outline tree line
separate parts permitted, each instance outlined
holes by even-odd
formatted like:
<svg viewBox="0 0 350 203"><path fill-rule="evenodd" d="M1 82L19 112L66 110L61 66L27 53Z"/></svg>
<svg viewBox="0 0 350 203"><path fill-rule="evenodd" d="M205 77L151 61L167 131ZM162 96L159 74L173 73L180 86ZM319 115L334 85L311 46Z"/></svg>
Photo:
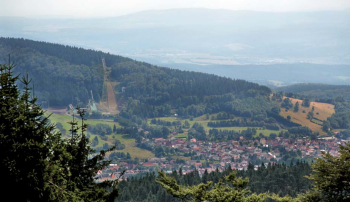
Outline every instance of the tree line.
<svg viewBox="0 0 350 203"><path fill-rule="evenodd" d="M284 164L276 164L260 165L258 169L254 171L254 166L250 164L246 170L238 171L236 173L237 178L249 178L247 188L253 193L259 194L269 192L274 193L282 197L288 195L295 198L300 193L304 193L312 188L312 181L304 177L311 174L312 168L307 162L297 161L294 164L292 163L288 165ZM165 189L161 185L156 182L157 178L162 178L156 172L152 172L136 177L131 177L120 182L119 188L122 195L117 198L117 201L152 201L157 202L168 201L172 202L181 200L181 198L177 198L167 193ZM175 179L177 184L182 185L179 187L188 186L194 186L202 183L206 184L211 181L215 184L219 182L224 177L235 171L228 167L225 171L219 172L218 170L210 172L206 171L200 176L197 170L183 175L182 169L173 172L167 175Z"/></svg>
<svg viewBox="0 0 350 203"><path fill-rule="evenodd" d="M120 99L127 104L126 110L130 114L134 114L150 118L171 115L171 110L175 109L180 116L189 116L187 115L198 116L207 113L213 113L221 111L219 110L234 109L235 103L229 103L237 99L245 99L249 97L254 98L259 97L268 105L267 97L271 91L269 88L242 80L235 80L208 74L177 70L159 67L139 62L125 62L116 64L112 68L111 77L120 82L116 90L120 92L123 86L126 92L119 94ZM249 110L245 106L243 110L236 109L236 112L241 111L242 114ZM257 99L248 103L252 104L255 102L261 103ZM240 104L242 105L247 102L244 101ZM246 112L247 116L252 113ZM257 106L258 111L262 109Z"/></svg>
<svg viewBox="0 0 350 203"><path fill-rule="evenodd" d="M225 121L209 122L208 121L207 126L216 128L217 127L265 127L266 129L273 130L280 130L280 128L275 119L271 118L273 119L261 119L261 121L250 121L241 119Z"/></svg>

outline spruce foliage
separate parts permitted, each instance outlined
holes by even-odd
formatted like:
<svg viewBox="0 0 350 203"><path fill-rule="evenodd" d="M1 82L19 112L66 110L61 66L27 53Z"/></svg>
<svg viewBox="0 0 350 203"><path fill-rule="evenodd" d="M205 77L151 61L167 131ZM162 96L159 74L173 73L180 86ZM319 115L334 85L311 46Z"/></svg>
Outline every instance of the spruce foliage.
<svg viewBox="0 0 350 203"><path fill-rule="evenodd" d="M31 96L28 76L21 79L25 90L21 93L17 87L16 82L20 76L14 76L13 73L14 64L1 65L1 66L1 70L0 85L1 89L0 94L1 107L0 118L1 122L0 127L0 151L1 157L0 172L3 177L1 184L3 201L56 201L61 200L66 201L70 199L64 195L62 190L64 182L64 170L61 161L70 158L64 148L66 141L61 139L60 134L44 115L44 111L38 105L34 105L37 99ZM20 191L21 195L13 195L13 191Z"/></svg>
<svg viewBox="0 0 350 203"><path fill-rule="evenodd" d="M87 119L84 119L85 111L77 108L78 113L81 121L74 120L70 123L72 127L71 130L71 138L68 140L67 151L71 156L71 158L68 162L68 167L70 175L67 177L68 183L68 191L74 191L75 195L85 201L113 201L118 195L118 191L116 188L118 180L110 181L106 181L99 183L96 182L94 176L97 174L98 170L101 170L110 164L110 161L103 160L107 152L115 149L115 147L107 150L102 150L97 154L91 158L88 157L95 153L95 151L89 144L89 140L85 135L88 125L83 122ZM80 121L80 123L80 127L77 126ZM82 132L79 135L78 131Z"/></svg>
<svg viewBox="0 0 350 203"><path fill-rule="evenodd" d="M326 202L330 201L343 202L349 202L350 200L350 162L349 163L350 155L350 145L348 142L345 146L339 145L340 151L339 149L340 156L333 156L328 153L323 153L323 159L317 159L315 163L312 164L312 166L314 173L309 176L310 179L314 181L314 189L308 192L303 196L302 201L319 201Z"/></svg>
<svg viewBox="0 0 350 203"><path fill-rule="evenodd" d="M1 200L7 201L113 201L118 195L118 191L116 188L118 180L101 182L101 183L96 182L95 177L98 171L109 165L110 161L105 161L104 157L107 151L102 150L96 154L94 150L90 147L88 139L85 134L87 126L84 122L84 112L79 110L81 125L79 128L78 123L75 119L70 123L72 127L70 139L62 139L61 134L49 120L40 106L36 104L36 100L35 95L31 93L30 82L28 75L20 80L25 87L21 93L16 84L20 77L13 74L14 64L0 65L0 104L1 109L0 114L0 152L1 156L0 161L0 172L3 177L1 184L2 191ZM15 192L20 192L20 195L13 195Z"/></svg>
<svg viewBox="0 0 350 203"><path fill-rule="evenodd" d="M262 164L257 170L254 170L254 166L250 164L247 170L236 171L236 178L249 179L247 187L252 193L258 194L267 192L272 193L267 200L288 201L296 201L299 199L295 199L299 193L303 193L312 188L311 181L304 177L311 174L311 166L306 162L295 161L297 163L288 165L284 164L269 164L266 166ZM165 202L181 201L181 199L166 192L162 185L156 182L156 178L160 176L154 172L150 173L147 173L142 176L136 177L131 177L126 180L121 181L118 186L122 194L117 199L117 201L152 201ZM225 171L221 172L217 170L211 172L205 171L201 178L199 171L195 170L184 175L181 169L168 174L166 175L175 179L179 187L190 187L198 185L202 183L205 184L212 182L212 187L221 180L224 185L229 182L225 181L225 177L230 175L233 171L229 166Z"/></svg>
<svg viewBox="0 0 350 203"><path fill-rule="evenodd" d="M238 178L234 172L225 177L220 179L218 183L214 184L211 181L207 183L200 183L199 185L189 186L182 186L178 185L175 179L170 177L167 177L164 172L158 171L160 177L156 181L164 187L167 192L171 194L175 197L179 198L183 201L190 201L201 202L205 201L216 202L256 202L265 201L268 196L268 193L255 194L251 194L251 191L247 187L249 181L247 177L244 179L240 177Z"/></svg>

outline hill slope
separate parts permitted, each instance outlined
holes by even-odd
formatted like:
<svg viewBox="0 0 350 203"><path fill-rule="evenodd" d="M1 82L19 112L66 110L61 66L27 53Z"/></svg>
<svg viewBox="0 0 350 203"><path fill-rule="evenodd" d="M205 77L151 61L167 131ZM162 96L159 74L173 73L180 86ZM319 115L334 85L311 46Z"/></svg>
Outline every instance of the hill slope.
<svg viewBox="0 0 350 203"><path fill-rule="evenodd" d="M350 101L350 86L348 85L332 85L324 84L304 83L300 83L302 84L298 84L282 87L276 88L276 90L294 93L311 98L317 98L330 101L333 100L333 101L337 99L337 97L341 97L347 101Z"/></svg>
<svg viewBox="0 0 350 203"><path fill-rule="evenodd" d="M293 98L289 98L294 106L297 102L300 104L298 112L293 111L293 109L288 109L290 110L286 111L286 108L281 108L281 110L280 115L287 119L288 114L291 118L291 121L302 125L308 127L314 132L318 132L321 134L326 134L322 130L323 121L326 121L328 117L335 113L335 106L332 104L323 103L317 102L310 102L310 106L308 107L302 106L303 100ZM312 112L312 108L314 108L313 113L313 119L308 119L307 116L309 112ZM286 98L288 97L284 97L284 99Z"/></svg>
<svg viewBox="0 0 350 203"><path fill-rule="evenodd" d="M275 105L267 99L271 90L264 86L242 80L234 80L227 78L206 74L194 72L174 70L167 68L162 68L145 63L135 62L125 62L112 66L111 78L119 82L117 89L120 92L125 86L125 92L118 94L118 99L128 107L124 112L128 112L130 115L135 114L147 117L168 116L175 113L181 116L199 116L208 113L213 113L221 111L227 111L248 117L260 114L266 111L270 111Z"/></svg>
<svg viewBox="0 0 350 203"><path fill-rule="evenodd" d="M176 115L187 118L224 112L240 117L241 121L235 122L217 123L212 125L225 125L225 127L264 127L276 130L283 128L297 126L279 115L279 104L270 99L271 90L267 87L242 80L235 80L210 74L178 70L155 66L147 63L135 61L128 58L85 49L29 40L8 38L0 38L0 57L5 58L10 52L12 59L19 65L16 69L17 73L28 73L35 83L35 91L40 101L48 101L51 106L66 106L70 103L81 106L88 103L92 89L95 101L99 101L102 97L104 78L108 78L108 82L113 83L118 107L114 112L120 111L120 116L135 121L139 118L150 118ZM108 70L105 75L102 65L102 57L105 59ZM113 97L113 91L109 85L109 92Z"/></svg>
<svg viewBox="0 0 350 203"><path fill-rule="evenodd" d="M120 91L123 86L127 89L126 93L118 95L117 99L128 105L129 113L149 117L163 115L169 115L173 109L177 109L184 115L201 115L207 112L216 112L225 109L248 114L248 116L261 113L261 108L256 107L255 113L249 110L253 107L245 105L245 100L249 98L252 105L258 96L262 102L265 110L271 110L273 104L267 100L271 91L269 88L241 80L235 80L207 74L175 70L154 66L150 64L135 61L124 57L107 54L102 52L55 44L22 39L6 38L0 38L0 58L4 58L9 54L18 65L16 69L17 74L28 72L35 82L35 89L40 100L48 100L51 106L67 106L70 102L74 105L87 103L90 96L90 89L94 94L94 99L99 101L102 94L103 79L102 56L106 60L106 65L113 68L109 79L119 83L116 90ZM230 102L235 101L240 105L240 109L235 109ZM141 105L133 105L132 101L141 101ZM141 108L149 113L136 110ZM132 100L128 101L129 96Z"/></svg>

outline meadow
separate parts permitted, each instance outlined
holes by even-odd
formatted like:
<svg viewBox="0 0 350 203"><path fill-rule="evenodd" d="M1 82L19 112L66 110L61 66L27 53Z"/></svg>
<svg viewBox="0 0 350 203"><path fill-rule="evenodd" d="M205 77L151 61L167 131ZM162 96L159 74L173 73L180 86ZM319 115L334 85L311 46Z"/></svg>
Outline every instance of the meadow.
<svg viewBox="0 0 350 203"><path fill-rule="evenodd" d="M201 116L191 119L183 119L172 116L173 117L162 117L156 118L156 120L160 119L160 120L169 122L180 121L181 121L183 125L186 120L190 123L191 127L194 123L198 123L203 126L207 133L210 129L227 130L233 130L239 132L243 130L247 130L249 128L247 127L219 127L215 128L207 126L208 122L210 122L213 120L207 119L205 114ZM257 134L254 136L258 136L261 132L264 136L268 136L272 133L279 134L281 130L278 131L274 130L270 130L264 129L266 130L261 129L258 127L253 127L257 130ZM185 133L180 133L174 136L176 137L187 138L187 133L188 129L183 129ZM209 115L209 118L210 118L217 115L218 114L213 114ZM150 125L154 125L150 123L152 119L148 119L148 124ZM233 120L237 119L237 117L236 116Z"/></svg>
<svg viewBox="0 0 350 203"><path fill-rule="evenodd" d="M319 120L324 121L322 120L326 120L329 116L330 117L334 112L335 114L334 105L325 103L315 102L310 102L310 107L305 107L301 105L303 101L299 99L289 98L293 104L294 106L296 102L299 102L299 111L294 113L293 108L288 110L287 112L285 108L281 108L281 110L280 115L287 119L287 115L291 116L291 121L308 127L314 132L319 132L321 136L326 134L322 129L322 124ZM314 107L314 118L318 118L317 119L313 119L312 123L307 117L308 112L312 112L312 107ZM285 96L283 99L286 98Z"/></svg>
<svg viewBox="0 0 350 203"><path fill-rule="evenodd" d="M102 140L100 136L99 135L89 132L86 134L90 135L90 141L91 141L97 136L99 140L99 144L95 147L101 147L106 143L107 143L111 146L112 146L114 141L117 140L122 141L120 142L126 146L123 150L114 150L119 152L130 153L131 157L134 158L144 159L149 158L155 157L153 153L147 150L146 150L136 147L135 139L129 137L125 135L112 133L112 134L106 136L108 137L107 141ZM58 115L60 114L51 113L51 115L49 118L52 123L61 123L66 131L66 137L68 137L70 133L69 129L71 128L70 124L68 124L68 122L72 121L72 116L66 115ZM112 129L115 124L117 128L120 127L119 123L115 122L112 120L86 119L85 123L89 125L95 125L99 123L106 124L112 127ZM51 112L46 112L45 114L47 117L50 113Z"/></svg>

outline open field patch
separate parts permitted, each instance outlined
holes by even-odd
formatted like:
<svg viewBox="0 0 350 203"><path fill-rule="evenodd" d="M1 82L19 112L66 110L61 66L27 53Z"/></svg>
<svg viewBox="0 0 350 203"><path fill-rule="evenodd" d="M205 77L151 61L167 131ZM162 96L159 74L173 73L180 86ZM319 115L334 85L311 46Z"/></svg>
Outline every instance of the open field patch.
<svg viewBox="0 0 350 203"><path fill-rule="evenodd" d="M61 107L55 108L51 107L47 109L44 109L50 112L62 115L65 115L67 111L67 107Z"/></svg>
<svg viewBox="0 0 350 203"><path fill-rule="evenodd" d="M125 145L125 149L121 150L115 150L115 151L127 153L128 151L133 159L136 157L140 159L151 158L155 156L152 152L136 147L135 139L127 137L126 135L116 134L113 133L109 135L105 135L109 138L106 141L102 140L100 136L96 134L90 133L92 132L87 132L90 136L90 141L91 141L97 136L99 141L98 145L95 146L97 147L101 147L106 143L107 143L111 146L115 144L113 144L116 139L120 141L121 141L121 143ZM66 132L67 138L70 134L69 128L70 129L71 128L70 124L67 123L71 121L72 121L72 116L66 115L61 115L53 113L52 114L49 119L53 123L61 123ZM112 120L103 120L93 119L89 119L84 122L89 125L95 125L100 123L109 125L112 129L115 124L117 126L115 127L120 127L119 123L115 122ZM50 113L51 112L46 112L45 114L47 117Z"/></svg>
<svg viewBox="0 0 350 203"><path fill-rule="evenodd" d="M118 134L112 134L116 137L115 138L121 141L121 143L125 145L125 149L121 150L115 150L119 152L130 153L131 157L134 158L136 157L140 159L154 158L155 156L153 153L147 150L136 147L135 139L131 138L127 137L129 136ZM109 137L112 137L112 135L109 135Z"/></svg>
<svg viewBox="0 0 350 203"><path fill-rule="evenodd" d="M287 119L287 115L291 116L291 121L308 127L313 131L315 132L319 132L321 136L322 135L326 133L322 131L322 121L328 119L326 118L330 117L334 112L335 114L334 105L325 103L314 102L310 102L310 107L305 107L301 105L303 101L299 99L289 98L293 104L294 106L296 102L299 102L299 110L298 112L294 112L292 107L287 112L285 108L281 108L281 110L280 115ZM314 107L314 118L318 118L317 119L313 119L314 123L310 121L307 117L308 112L312 112L312 107ZM285 96L283 99L286 98ZM305 113L302 112L304 111Z"/></svg>
<svg viewBox="0 0 350 203"><path fill-rule="evenodd" d="M49 119L52 120L50 121L56 123L60 122L63 126L66 129L70 129L70 124L67 123L70 122L71 122L73 118L72 116L68 115L61 115L54 113L53 112ZM95 125L99 123L107 124L113 128L114 125L116 125L116 127L120 127L119 123L118 122L114 122L112 119L108 120L104 119L105 120L93 119L88 119L84 121L84 122L89 125ZM50 114L50 112L46 112L45 114L46 116ZM80 118L76 117L75 116L75 120L77 120Z"/></svg>
<svg viewBox="0 0 350 203"><path fill-rule="evenodd" d="M212 122L214 120L206 119L206 115L203 115L192 119L194 120L191 121L190 119L183 119L172 117L162 117L156 118L156 120L161 119L159 120L171 122L177 121L181 121L181 122L183 125L186 120L190 123L191 127L194 123L198 123L202 125L208 134L208 131L211 129L226 130L233 130L239 132L243 131L241 130L246 130L249 128L247 127L217 127L215 128L207 126L208 122ZM257 131L256 137L257 136L261 133L266 136L268 136L272 133L279 134L281 130L277 131L273 130L260 130L260 127L252 127L250 128L255 128ZM177 134L175 137L186 137L187 139L187 133L188 129L183 129L184 131L184 133ZM150 123L152 119L148 119L148 124L152 125ZM217 116L215 115L217 114L213 114L209 116L210 119L213 115ZM237 117L234 118L237 119Z"/></svg>

